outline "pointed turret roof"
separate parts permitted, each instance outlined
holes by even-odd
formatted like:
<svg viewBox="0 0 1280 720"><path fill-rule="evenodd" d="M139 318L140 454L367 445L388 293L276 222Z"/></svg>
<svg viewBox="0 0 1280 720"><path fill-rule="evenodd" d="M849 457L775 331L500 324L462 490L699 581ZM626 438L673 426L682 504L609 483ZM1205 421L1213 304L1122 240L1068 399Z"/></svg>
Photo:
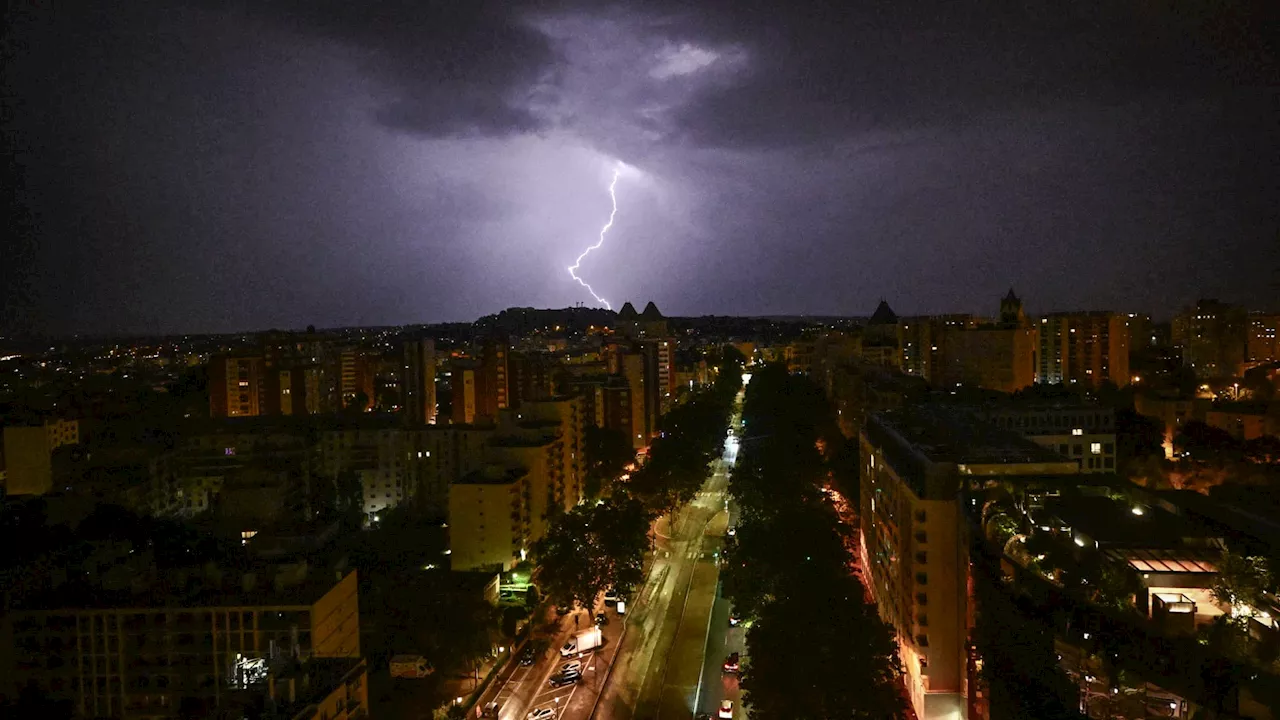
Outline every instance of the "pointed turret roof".
<svg viewBox="0 0 1280 720"><path fill-rule="evenodd" d="M1008 293L1004 299L1011 302L1018 302L1019 300L1014 291L1012 287L1008 290Z"/></svg>
<svg viewBox="0 0 1280 720"><path fill-rule="evenodd" d="M618 319L633 320L638 317L638 315L633 305L629 301L624 303L624 304L618 313Z"/></svg>
<svg viewBox="0 0 1280 720"><path fill-rule="evenodd" d="M660 312L653 301L649 301L641 314L641 320L652 321L664 319Z"/></svg>
<svg viewBox="0 0 1280 720"><path fill-rule="evenodd" d="M898 319L896 315L889 306L886 300L882 299L868 322L871 325L881 325L896 324Z"/></svg>

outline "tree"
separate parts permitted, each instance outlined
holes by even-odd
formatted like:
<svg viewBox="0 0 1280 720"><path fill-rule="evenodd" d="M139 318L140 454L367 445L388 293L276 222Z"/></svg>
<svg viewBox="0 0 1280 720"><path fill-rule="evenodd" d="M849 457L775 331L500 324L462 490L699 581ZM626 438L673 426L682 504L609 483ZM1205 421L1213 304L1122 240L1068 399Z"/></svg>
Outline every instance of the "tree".
<svg viewBox="0 0 1280 720"><path fill-rule="evenodd" d="M534 553L539 565L537 577L542 592L559 605L568 606L576 603L585 608L591 608L598 593L610 587L629 590L642 582L643 552L648 548L649 515L641 502L625 493L618 493L594 504L581 505L557 517L542 540L536 544Z"/></svg>
<svg viewBox="0 0 1280 720"><path fill-rule="evenodd" d="M1276 397L1276 386L1271 382L1270 374L1276 372L1276 363L1272 364L1249 369L1244 374L1241 388L1246 390L1252 400L1259 402L1270 402Z"/></svg>
<svg viewBox="0 0 1280 720"><path fill-rule="evenodd" d="M596 427L589 424L584 435L584 452L587 471L586 478L588 486L587 497L592 498L598 496L601 486L621 474L626 465L635 460L635 453L626 434L620 430Z"/></svg>
<svg viewBox="0 0 1280 720"><path fill-rule="evenodd" d="M1115 411L1115 419L1118 465L1122 468L1135 459L1154 456L1158 457L1163 456L1164 427L1158 420L1141 415L1131 408L1122 408Z"/></svg>
<svg viewBox="0 0 1280 720"><path fill-rule="evenodd" d="M792 596L766 605L747 632L748 660L741 682L754 719L839 718L875 720L906 717L905 703L897 682L902 674L897 645L892 632L861 599L861 588L851 577L814 577ZM806 662L795 662L795 649L799 638L804 640Z"/></svg>
<svg viewBox="0 0 1280 720"><path fill-rule="evenodd" d="M748 428L729 486L742 511L735 535L726 545L722 592L733 601L736 613L755 618L747 637L750 658L741 680L753 718L895 718L906 712L897 682L902 671L892 633L866 601L863 587L850 571L850 542L821 486L840 461L848 468L849 459L835 443L824 443L832 451L829 465L819 450L824 434L834 437L837 429L822 392L807 378L789 375L784 367L770 366L755 373L746 395L743 420ZM797 638L804 638L807 662L793 661Z"/></svg>
<svg viewBox="0 0 1280 720"><path fill-rule="evenodd" d="M1188 421L1174 438L1175 450L1188 454L1191 459L1202 462L1224 461L1238 459L1241 454L1241 444L1227 432L1199 421Z"/></svg>
<svg viewBox="0 0 1280 720"><path fill-rule="evenodd" d="M1264 435L1247 441L1243 444L1243 452L1245 459L1255 463L1280 463L1280 438L1273 435Z"/></svg>
<svg viewBox="0 0 1280 720"><path fill-rule="evenodd" d="M538 566L537 583L543 595L560 606L572 606L575 602L590 608L597 593L603 589L591 545L589 507L581 505L554 518L543 538L536 543L533 550Z"/></svg>
<svg viewBox="0 0 1280 720"><path fill-rule="evenodd" d="M1248 556L1228 551L1223 554L1212 589L1212 594L1215 600L1233 610L1238 606L1257 608L1265 607L1265 595L1275 587L1275 579L1272 574L1267 559L1256 556Z"/></svg>

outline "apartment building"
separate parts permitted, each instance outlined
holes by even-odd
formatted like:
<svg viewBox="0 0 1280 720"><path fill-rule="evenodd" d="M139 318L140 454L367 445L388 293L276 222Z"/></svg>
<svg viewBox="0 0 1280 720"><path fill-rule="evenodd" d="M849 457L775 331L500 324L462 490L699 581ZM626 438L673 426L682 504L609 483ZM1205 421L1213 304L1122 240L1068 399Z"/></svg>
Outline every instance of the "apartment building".
<svg viewBox="0 0 1280 720"><path fill-rule="evenodd" d="M968 550L967 523L961 502L966 483L980 482L984 476L1078 474L1078 465L1041 446L954 409L928 407L871 414L861 431L860 540L864 576L883 619L894 628L899 643L908 694L917 717L923 720L963 718L967 714L970 669L968 652L971 601L968 595Z"/></svg>
<svg viewBox="0 0 1280 720"><path fill-rule="evenodd" d="M1081 473L1114 473L1117 469L1115 423L1113 408L1091 404L1060 402L1023 402L1011 400L982 406L977 412L978 416L996 426L1013 432L1079 463Z"/></svg>
<svg viewBox="0 0 1280 720"><path fill-rule="evenodd" d="M119 589L87 588L73 582L46 595L22 599L11 612L15 685L22 687L32 683L46 698L71 702L78 718L108 717L153 720L203 717L215 709L230 706L247 693L267 693L272 670L313 659L341 659L344 713L367 705L363 688L356 688L354 706L345 690L361 682L360 656L357 576L354 570L340 576L302 566L282 568L271 578L252 573L231 579L223 572L194 569L144 587L136 577Z"/></svg>

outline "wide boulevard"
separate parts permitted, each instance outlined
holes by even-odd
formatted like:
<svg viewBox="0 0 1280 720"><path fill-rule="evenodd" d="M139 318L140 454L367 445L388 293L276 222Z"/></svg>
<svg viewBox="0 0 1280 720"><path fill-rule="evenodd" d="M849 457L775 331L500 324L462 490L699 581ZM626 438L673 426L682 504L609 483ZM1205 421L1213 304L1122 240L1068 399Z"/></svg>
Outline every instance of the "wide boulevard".
<svg viewBox="0 0 1280 720"><path fill-rule="evenodd" d="M736 676L722 673L722 664L727 654L738 650L744 659L743 628L729 626L730 607L719 595L719 556L733 517L728 491L728 473L736 459L738 444L732 429L720 457L694 500L672 515L653 523L654 547L648 558L646 582L628 600L624 616L608 607L602 647L580 659L583 673L581 682L560 688L550 687L550 677L569 659L560 657L558 649L576 629L589 627L592 621L586 612L573 613L541 627L534 639L544 647L532 666L522 667L511 661L482 698L482 705L498 700L501 720L521 720L537 709L551 709L554 720L622 719L685 720L703 712L714 718L722 699L734 700L735 717L743 718ZM729 428L739 428L742 397L739 393Z"/></svg>

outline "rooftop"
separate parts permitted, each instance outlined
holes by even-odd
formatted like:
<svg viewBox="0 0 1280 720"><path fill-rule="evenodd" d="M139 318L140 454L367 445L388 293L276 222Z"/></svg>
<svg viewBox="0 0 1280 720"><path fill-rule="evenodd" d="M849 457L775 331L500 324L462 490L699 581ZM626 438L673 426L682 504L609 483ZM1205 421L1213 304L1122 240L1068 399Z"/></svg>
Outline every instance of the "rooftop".
<svg viewBox="0 0 1280 720"><path fill-rule="evenodd" d="M1219 554L1206 550L1195 548L1185 548L1176 550L1160 549L1112 549L1105 552L1110 559L1128 563L1133 569L1143 573L1217 573Z"/></svg>
<svg viewBox="0 0 1280 720"><path fill-rule="evenodd" d="M259 564L245 569L225 569L210 565L149 573L146 568L124 564L118 565L118 572L105 571L96 582L86 578L69 579L61 584L21 598L14 597L14 609L30 611L121 608L146 609L231 607L310 607L355 570L342 571L311 566L304 562L288 565Z"/></svg>
<svg viewBox="0 0 1280 720"><path fill-rule="evenodd" d="M960 408L926 405L873 414L867 421L864 432L873 445L882 450L897 473L920 497L954 495L955 487L932 486L927 482L935 465L954 464L959 474L990 474L991 469L983 466L1005 466L994 469L1000 474L1021 475L1078 474L1077 463L1018 435L979 420Z"/></svg>
<svg viewBox="0 0 1280 720"><path fill-rule="evenodd" d="M487 467L469 473L458 480L453 484L476 485L494 485L513 484L518 482L529 472L523 468L509 468Z"/></svg>
<svg viewBox="0 0 1280 720"><path fill-rule="evenodd" d="M883 428L895 433L931 462L964 465L999 464L1060 463L1066 461L1061 455L1009 431L1004 430L982 421L964 410L936 405L927 405L875 414L875 420Z"/></svg>
<svg viewBox="0 0 1280 720"><path fill-rule="evenodd" d="M531 436L513 435L495 436L489 443L494 447L507 447L511 448L530 447L541 447L553 444L558 441L558 437L541 435ZM542 426L536 425L527 425L522 422L519 426L523 428L538 429L542 427L558 427L560 423L556 422Z"/></svg>
<svg viewBox="0 0 1280 720"><path fill-rule="evenodd" d="M1073 530L1084 534L1102 546L1137 548L1176 548L1188 540L1204 537L1205 533L1184 520L1159 508L1114 499L1104 495L1089 495L1065 493L1059 497L1046 498L1044 513L1059 519Z"/></svg>
<svg viewBox="0 0 1280 720"><path fill-rule="evenodd" d="M312 657L305 662L287 666L271 674L272 693L279 715L283 717L297 717L305 709L319 704L350 677L364 670L365 662L363 658L324 657L320 658Z"/></svg>

